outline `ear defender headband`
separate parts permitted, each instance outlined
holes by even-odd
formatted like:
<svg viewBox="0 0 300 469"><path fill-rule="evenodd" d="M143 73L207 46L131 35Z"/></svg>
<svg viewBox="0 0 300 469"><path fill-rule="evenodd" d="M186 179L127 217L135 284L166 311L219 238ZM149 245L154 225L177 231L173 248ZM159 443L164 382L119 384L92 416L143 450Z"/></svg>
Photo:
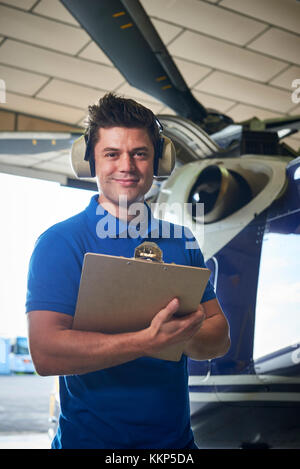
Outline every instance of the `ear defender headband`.
<svg viewBox="0 0 300 469"><path fill-rule="evenodd" d="M94 156L92 148L92 144L89 129L86 133L74 141L71 150L71 164L73 171L77 178L91 178L95 177L95 165ZM160 137L155 149L154 164L154 177L168 177L171 173L175 165L176 151L173 142L167 137L162 134L163 130L162 125L156 117L156 122L158 126L160 134Z"/></svg>
<svg viewBox="0 0 300 469"><path fill-rule="evenodd" d="M158 141L157 145L155 149L154 164L154 177L168 177L174 169L176 156L176 152L175 147L172 141L167 137L163 135L163 127L160 121L156 117L156 122L159 129L160 137Z"/></svg>

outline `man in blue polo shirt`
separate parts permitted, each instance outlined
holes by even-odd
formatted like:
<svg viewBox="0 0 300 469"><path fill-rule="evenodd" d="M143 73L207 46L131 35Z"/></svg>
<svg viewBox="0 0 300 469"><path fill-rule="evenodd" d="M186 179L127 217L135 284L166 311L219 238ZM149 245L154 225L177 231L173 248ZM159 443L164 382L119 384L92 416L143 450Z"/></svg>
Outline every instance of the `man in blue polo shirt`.
<svg viewBox="0 0 300 469"><path fill-rule="evenodd" d="M36 370L40 375L60 375L60 402L61 408L58 431L52 444L52 448L195 448L190 422L187 365L187 357L204 360L223 355L228 349L230 341L227 323L210 282L207 287L197 311L184 317L174 316L180 304L176 298L155 314L150 326L138 332L114 334L73 330L72 325L75 310L84 254L90 252L133 258L135 248L147 239L156 243L162 249L164 262L204 267L204 260L199 248L187 249L191 234L183 230L180 238L174 235L174 225L169 225L170 237L162 236L164 222L155 220L146 204L144 214L147 219L146 229L131 234L133 215L129 216L129 209L136 201L143 204L144 196L152 186L156 143L158 132L156 120L152 112L134 101L108 94L95 105L89 107L89 131L92 144L94 166L100 193L93 196L86 210L50 228L39 237L30 261L26 310L28 314L30 347ZM173 344L184 344L184 351L181 360L177 362L152 358L156 353ZM116 232L103 235L104 218L106 225L116 226ZM122 198L126 198L127 205L118 204ZM118 295L118 285L114 285L115 294Z"/></svg>

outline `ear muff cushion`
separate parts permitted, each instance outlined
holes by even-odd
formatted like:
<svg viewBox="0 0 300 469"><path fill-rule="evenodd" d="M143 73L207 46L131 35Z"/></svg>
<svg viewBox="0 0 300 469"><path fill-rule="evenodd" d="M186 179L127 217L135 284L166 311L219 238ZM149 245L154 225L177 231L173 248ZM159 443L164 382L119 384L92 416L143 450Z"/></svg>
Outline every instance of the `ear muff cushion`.
<svg viewBox="0 0 300 469"><path fill-rule="evenodd" d="M71 151L71 164L74 174L79 178L90 178L95 176L95 165L93 155L91 155L91 149L89 140L86 135L82 135L82 136L75 140L73 143Z"/></svg>
<svg viewBox="0 0 300 469"><path fill-rule="evenodd" d="M160 140L160 147L155 154L154 176L161 177L166 177L170 175L175 166L176 152L173 142L166 136L162 136Z"/></svg>

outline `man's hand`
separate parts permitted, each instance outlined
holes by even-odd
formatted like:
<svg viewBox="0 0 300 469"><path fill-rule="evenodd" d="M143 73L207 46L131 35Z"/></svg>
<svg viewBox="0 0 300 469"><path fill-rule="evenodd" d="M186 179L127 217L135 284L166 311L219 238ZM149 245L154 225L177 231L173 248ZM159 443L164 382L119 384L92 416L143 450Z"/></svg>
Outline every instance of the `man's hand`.
<svg viewBox="0 0 300 469"><path fill-rule="evenodd" d="M226 354L230 346L230 339L229 326L218 300L215 298L202 303L201 306L205 315L205 319L201 327L184 346L183 353L191 358L195 360L205 360L220 357Z"/></svg>
<svg viewBox="0 0 300 469"><path fill-rule="evenodd" d="M200 304L198 308L195 312L182 316L176 315L179 307L179 300L175 298L169 302L166 307L159 311L154 317L149 327L141 331L143 334L144 348L146 355L151 355L161 351L162 350L167 347L179 343L184 343L188 341L196 334L205 318L204 308Z"/></svg>

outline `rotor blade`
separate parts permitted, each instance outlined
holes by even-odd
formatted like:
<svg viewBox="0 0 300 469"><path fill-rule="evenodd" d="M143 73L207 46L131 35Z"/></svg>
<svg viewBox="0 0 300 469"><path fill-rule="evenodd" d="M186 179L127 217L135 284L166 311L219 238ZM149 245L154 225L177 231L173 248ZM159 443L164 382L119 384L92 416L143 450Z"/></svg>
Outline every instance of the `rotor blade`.
<svg viewBox="0 0 300 469"><path fill-rule="evenodd" d="M205 108L195 99L182 77L179 71L144 10L138 0L60 0L88 33L93 40L106 54L130 84L156 98L182 116L200 123L207 115Z"/></svg>

